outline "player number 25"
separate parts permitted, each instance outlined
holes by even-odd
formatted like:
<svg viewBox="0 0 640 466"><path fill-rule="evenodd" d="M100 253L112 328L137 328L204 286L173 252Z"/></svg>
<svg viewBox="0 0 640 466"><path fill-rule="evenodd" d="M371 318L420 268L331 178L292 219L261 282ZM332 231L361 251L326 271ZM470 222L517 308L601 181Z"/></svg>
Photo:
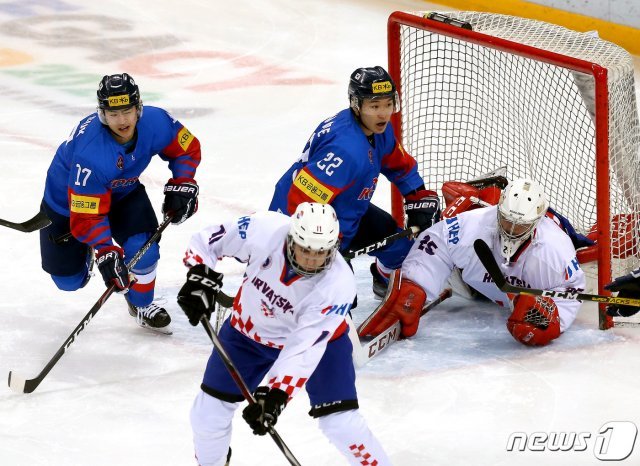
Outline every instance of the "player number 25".
<svg viewBox="0 0 640 466"><path fill-rule="evenodd" d="M324 159L317 162L317 166L322 170L329 176L333 175L334 169L338 167L342 164L343 160L339 157L335 156L335 153L329 152Z"/></svg>

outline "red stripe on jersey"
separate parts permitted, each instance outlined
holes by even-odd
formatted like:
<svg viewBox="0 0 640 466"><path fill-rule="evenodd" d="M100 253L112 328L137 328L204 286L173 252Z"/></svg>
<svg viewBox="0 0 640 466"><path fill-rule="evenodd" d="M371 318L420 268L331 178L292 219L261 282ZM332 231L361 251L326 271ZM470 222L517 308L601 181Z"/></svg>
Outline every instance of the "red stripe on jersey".
<svg viewBox="0 0 640 466"><path fill-rule="evenodd" d="M416 160L403 150L399 143L396 143L396 145L391 153L384 155L382 159L382 166L388 170L395 172L392 178L395 179L403 176L409 173L416 165Z"/></svg>
<svg viewBox="0 0 640 466"><path fill-rule="evenodd" d="M149 283L143 284L139 284L141 283L137 282L131 286L131 289L137 292L143 293L152 291L155 287L155 279Z"/></svg>

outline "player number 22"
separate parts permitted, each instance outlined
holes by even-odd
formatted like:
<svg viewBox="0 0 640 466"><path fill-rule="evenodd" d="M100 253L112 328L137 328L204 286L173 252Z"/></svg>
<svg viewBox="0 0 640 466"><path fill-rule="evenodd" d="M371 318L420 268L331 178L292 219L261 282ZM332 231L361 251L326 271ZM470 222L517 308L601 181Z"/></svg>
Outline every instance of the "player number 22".
<svg viewBox="0 0 640 466"><path fill-rule="evenodd" d="M338 167L342 164L343 160L339 157L335 156L335 153L329 152L324 159L317 162L317 166L322 170L329 176L333 175L334 169Z"/></svg>
<svg viewBox="0 0 640 466"><path fill-rule="evenodd" d="M83 185L81 186L86 186L86 183L88 179L91 174L91 170L86 168L82 168L79 164L76 164L77 170L77 174L76 179L74 185L78 186ZM80 180L82 175L84 175L83 179L82 177L82 183Z"/></svg>

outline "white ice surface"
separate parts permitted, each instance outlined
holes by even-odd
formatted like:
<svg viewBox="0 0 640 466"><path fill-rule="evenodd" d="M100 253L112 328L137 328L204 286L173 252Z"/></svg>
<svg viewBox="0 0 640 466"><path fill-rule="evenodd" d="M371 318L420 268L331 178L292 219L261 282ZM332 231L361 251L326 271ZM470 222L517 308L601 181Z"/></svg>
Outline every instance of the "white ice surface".
<svg viewBox="0 0 640 466"><path fill-rule="evenodd" d="M216 219L267 208L274 182L296 157L316 124L346 106L346 81L353 68L386 63L386 19L392 11L439 8L426 2L345 0L236 2L185 0L178 2L141 0L93 2L74 0L6 1L0 4L0 150L3 174L0 190L0 217L23 222L38 210L46 170L54 151L78 120L92 110L96 84L102 75L128 70L140 84L145 103L170 108L203 143L203 161L197 177L201 187L200 212L185 224L169 228L163 236L157 291L166 298L175 333L169 337L152 334L136 326L120 296L112 297L34 393L22 396L0 387L0 466L91 465L181 466L194 464L188 413L211 348L203 329L190 326L174 302L184 277L181 256L191 233ZM417 337L396 344L357 373L361 410L396 465L599 465L592 452L600 427L608 421L631 421L640 426L640 329L597 331L594 306L585 306L573 328L546 349L529 349L515 343L505 329L506 312L485 303L454 298L432 311L423 321ZM29 379L38 373L104 290L99 276L77 293L61 293L39 266L38 236L1 228L0 376L12 370ZM304 466L345 464L308 416L308 399L303 392L291 403L278 423L277 429ZM507 439L512 432L589 432L589 447L583 452L506 452ZM270 439L254 437L238 416L235 423L233 465L282 465L286 462ZM369 295L368 259L355 261L361 299L354 320L361 321L375 305ZM142 178L156 207L162 203L161 189L170 172L157 160ZM242 269L234 262L223 264L230 292L238 284ZM388 207L388 184L382 183L373 201ZM623 464L640 464L639 446Z"/></svg>

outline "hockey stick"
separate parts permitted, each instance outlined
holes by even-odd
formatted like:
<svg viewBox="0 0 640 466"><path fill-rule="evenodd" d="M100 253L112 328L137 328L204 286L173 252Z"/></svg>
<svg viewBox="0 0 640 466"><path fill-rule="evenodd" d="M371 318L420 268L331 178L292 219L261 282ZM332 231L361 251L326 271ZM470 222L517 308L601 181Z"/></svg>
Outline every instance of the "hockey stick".
<svg viewBox="0 0 640 466"><path fill-rule="evenodd" d="M37 376L32 379L26 379L10 370L8 378L9 387L14 391L20 393L30 393L35 390L63 355L75 340L76 337L82 332L112 294L115 290L115 285L111 285L104 292L76 327L51 359ZM153 244L158 240L162 233L171 222L173 216L169 215L165 219L155 232L139 250L127 265L129 269L134 266Z"/></svg>
<svg viewBox="0 0 640 466"><path fill-rule="evenodd" d="M348 259L352 259L357 257L382 248L395 241L402 238L417 234L419 231L418 227L413 226L405 229L386 237L381 240L357 250L348 250L341 254Z"/></svg>
<svg viewBox="0 0 640 466"><path fill-rule="evenodd" d="M495 259L491 250L487 244L481 238L474 241L474 247L475 251L483 265L499 289L506 293L513 293L534 296L543 296L553 298L568 299L597 302L599 303L624 305L640 307L640 299L629 298L625 298L565 291L559 291L535 289L515 286L508 283Z"/></svg>
<svg viewBox="0 0 640 466"><path fill-rule="evenodd" d="M230 375L249 404L255 404L256 401L246 384L244 380L232 361L211 325L209 320L204 314L200 320L219 355ZM300 464L274 428L270 425L268 432L291 465L296 466L300 466ZM216 300L225 298L232 299L220 292L217 296Z"/></svg>
<svg viewBox="0 0 640 466"><path fill-rule="evenodd" d="M357 367L361 367L374 357L396 341L402 338L401 331L401 324L399 321L372 339L364 342L360 341L356 327L352 320L348 318L349 330L349 336L352 342L353 348L353 355L354 361ZM436 306L451 296L453 291L449 288L445 288L437 298L423 307L419 317L423 316Z"/></svg>
<svg viewBox="0 0 640 466"><path fill-rule="evenodd" d="M23 232L32 232L46 227L51 224L51 220L48 218L44 212L40 211L32 218L24 222L20 223L11 222L7 220L0 219L0 226L4 226L10 228Z"/></svg>

